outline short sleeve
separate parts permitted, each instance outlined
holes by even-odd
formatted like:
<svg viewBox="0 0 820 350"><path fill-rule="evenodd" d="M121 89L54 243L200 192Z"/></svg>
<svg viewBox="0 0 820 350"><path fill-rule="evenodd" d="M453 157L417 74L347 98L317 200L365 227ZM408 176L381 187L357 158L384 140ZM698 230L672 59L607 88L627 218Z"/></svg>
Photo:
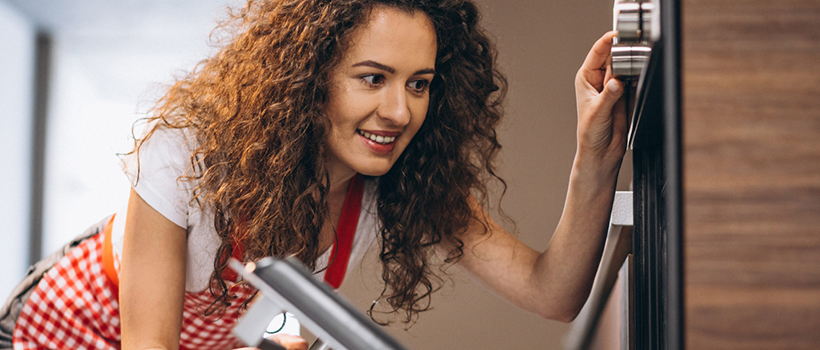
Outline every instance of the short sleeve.
<svg viewBox="0 0 820 350"><path fill-rule="evenodd" d="M121 166L133 188L147 204L178 226L187 229L188 225L189 204L194 186L190 181L181 180L180 176L194 174L190 159L191 155L195 149L193 139L185 129L173 129L160 127L140 146L138 151L121 157Z"/></svg>

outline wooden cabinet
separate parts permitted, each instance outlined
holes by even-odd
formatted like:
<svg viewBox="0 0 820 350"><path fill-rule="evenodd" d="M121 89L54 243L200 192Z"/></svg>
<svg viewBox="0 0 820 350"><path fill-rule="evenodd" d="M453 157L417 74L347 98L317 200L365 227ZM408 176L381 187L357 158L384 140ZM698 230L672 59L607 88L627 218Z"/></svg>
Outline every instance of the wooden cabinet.
<svg viewBox="0 0 820 350"><path fill-rule="evenodd" d="M773 1L747 0L732 1L682 0L683 147L686 345L690 349L820 349L820 1L783 0Z"/></svg>

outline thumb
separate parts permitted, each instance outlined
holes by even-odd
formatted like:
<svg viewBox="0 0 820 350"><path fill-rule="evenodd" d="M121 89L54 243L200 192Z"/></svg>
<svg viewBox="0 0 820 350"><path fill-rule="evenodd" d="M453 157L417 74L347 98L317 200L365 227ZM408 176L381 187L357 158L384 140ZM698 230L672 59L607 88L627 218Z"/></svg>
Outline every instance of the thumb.
<svg viewBox="0 0 820 350"><path fill-rule="evenodd" d="M603 114L608 115L612 113L613 108L615 104L622 95L624 90L623 83L616 79L610 79L605 86L598 97L599 101L599 107L596 114Z"/></svg>

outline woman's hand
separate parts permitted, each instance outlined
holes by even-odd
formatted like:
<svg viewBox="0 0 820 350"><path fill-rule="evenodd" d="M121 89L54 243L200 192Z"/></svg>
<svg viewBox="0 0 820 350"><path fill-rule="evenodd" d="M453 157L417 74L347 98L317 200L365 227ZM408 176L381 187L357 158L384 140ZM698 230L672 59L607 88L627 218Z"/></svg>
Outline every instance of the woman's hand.
<svg viewBox="0 0 820 350"><path fill-rule="evenodd" d="M299 336L290 335L284 334L275 334L266 336L266 338L275 342L281 345L288 350L308 350L308 345L307 341L303 338ZM249 347L245 347L243 348L239 348L234 350L258 350L257 348Z"/></svg>
<svg viewBox="0 0 820 350"><path fill-rule="evenodd" d="M620 163L625 151L627 120L625 102L622 98L624 87L620 81L612 78L610 60L612 43L612 39L616 36L616 32L607 32L593 46L576 76L575 83L578 114L578 141L576 161L586 165L590 161L599 166L609 167L619 167Z"/></svg>
<svg viewBox="0 0 820 350"><path fill-rule="evenodd" d="M274 334L267 337L267 338L276 342L283 346L288 350L308 350L309 345L305 339L299 336L284 334Z"/></svg>

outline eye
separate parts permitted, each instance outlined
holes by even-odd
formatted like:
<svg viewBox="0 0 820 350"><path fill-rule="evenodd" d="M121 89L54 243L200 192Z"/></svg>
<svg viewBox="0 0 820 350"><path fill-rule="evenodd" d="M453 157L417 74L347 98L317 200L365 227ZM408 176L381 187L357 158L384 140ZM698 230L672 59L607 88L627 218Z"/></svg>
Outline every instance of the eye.
<svg viewBox="0 0 820 350"><path fill-rule="evenodd" d="M422 93L426 91L429 86L429 81L424 79L420 79L422 80L417 80L409 82L408 85L411 89L418 93Z"/></svg>
<svg viewBox="0 0 820 350"><path fill-rule="evenodd" d="M369 74L371 75L366 75L361 77L362 81L371 86L375 86L380 85L384 82L385 78L384 75L378 74Z"/></svg>

